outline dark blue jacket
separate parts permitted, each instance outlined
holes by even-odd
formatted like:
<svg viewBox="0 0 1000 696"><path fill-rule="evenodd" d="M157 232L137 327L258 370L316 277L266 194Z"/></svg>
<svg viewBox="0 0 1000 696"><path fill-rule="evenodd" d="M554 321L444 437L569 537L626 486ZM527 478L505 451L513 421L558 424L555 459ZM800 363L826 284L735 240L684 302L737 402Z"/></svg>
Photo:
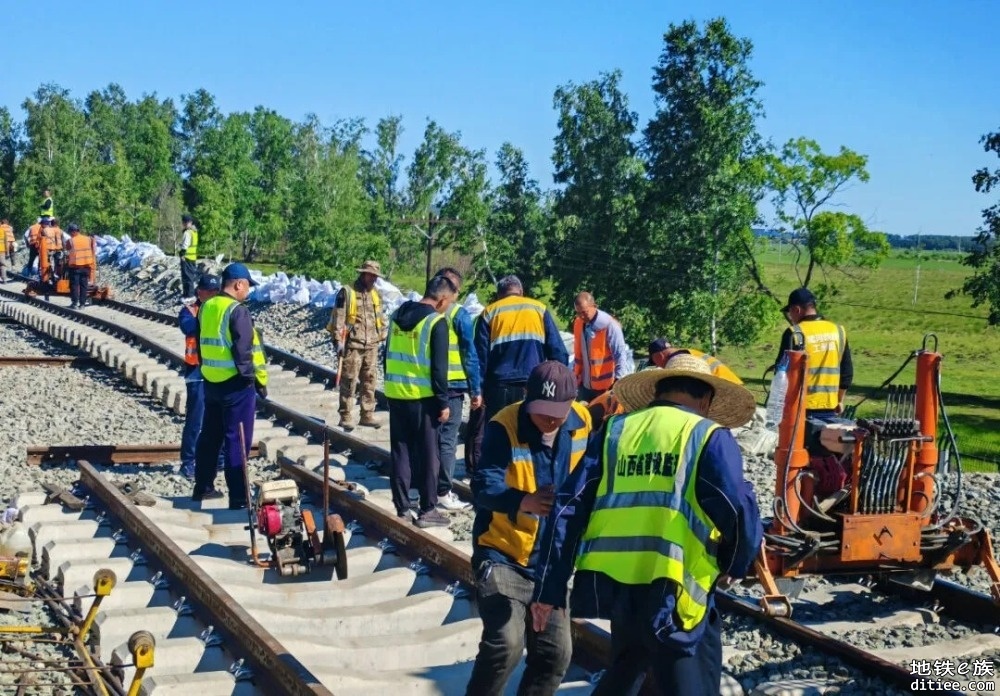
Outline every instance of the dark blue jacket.
<svg viewBox="0 0 1000 696"><path fill-rule="evenodd" d="M475 337L472 317L464 307L459 307L453 319L453 327L457 337L462 363L468 382L468 393L473 397L481 395L482 391L480 364L474 341ZM464 392L461 388L453 383L449 383L449 389L459 392Z"/></svg>
<svg viewBox="0 0 1000 696"><path fill-rule="evenodd" d="M534 579L538 558L539 543L548 529L548 519L541 519L535 545L526 568L516 563L498 549L479 545L478 538L488 530L494 512L507 513L514 522L525 492L508 487L505 477L512 458L511 444L504 427L493 420L486 425L483 442L482 456L472 476L471 483L476 511L473 529L473 569L486 560L511 566L530 579ZM530 446L537 489L552 484L558 491L568 480L571 447L571 432L586 427L584 421L572 410L561 428L551 449L542 443L540 431L533 425L528 414L520 407L518 415L518 438ZM562 544L565 524L554 539ZM582 460L576 470L584 468Z"/></svg>
<svg viewBox="0 0 1000 696"><path fill-rule="evenodd" d="M181 307L178 317L178 322L180 330L185 337L193 337L197 338L199 333L199 323L197 317L192 314L187 305ZM185 376L192 378L188 381L195 381L200 378L200 366L185 365Z"/></svg>
<svg viewBox="0 0 1000 696"><path fill-rule="evenodd" d="M761 546L763 531L756 499L751 486L744 478L742 454L730 430L719 427L710 436L699 459L695 493L700 505L723 536L717 552L721 573L736 578L744 577L750 570ZM587 526L604 470L603 457L604 430L593 438L585 458L559 490L541 546L535 592L535 600L558 607L565 607L566 587L573 569L580 539ZM573 605L583 610L583 618L609 618L607 599L613 592L614 580L602 573L580 572L574 582ZM702 635L707 622L703 621L688 633L674 626L658 633L664 642L690 654ZM672 623L675 597L667 592L657 620ZM684 408L668 402L656 402L654 406L666 408ZM714 605L714 593L709 595L709 609Z"/></svg>

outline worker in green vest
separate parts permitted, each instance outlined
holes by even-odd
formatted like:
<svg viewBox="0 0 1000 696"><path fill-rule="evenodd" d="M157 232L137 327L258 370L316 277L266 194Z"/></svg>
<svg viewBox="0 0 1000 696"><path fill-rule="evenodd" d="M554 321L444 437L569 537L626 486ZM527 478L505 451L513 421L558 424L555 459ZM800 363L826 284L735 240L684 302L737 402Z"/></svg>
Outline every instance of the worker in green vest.
<svg viewBox="0 0 1000 696"><path fill-rule="evenodd" d="M183 302L188 305L196 300L195 291L198 281L198 272L197 267L199 234L191 215L185 214L182 216L183 236L178 251L180 258Z"/></svg>
<svg viewBox="0 0 1000 696"><path fill-rule="evenodd" d="M412 483L419 493L419 512L415 523L420 527L448 527L450 519L436 509L440 463L438 434L441 425L450 421L448 375L449 336L448 324L443 315L455 299L457 289L447 277L436 276L429 281L422 300L404 302L393 315L390 321L384 368L384 392L389 405L391 463L390 484L397 515L401 517L411 517L409 491Z"/></svg>
<svg viewBox="0 0 1000 696"><path fill-rule="evenodd" d="M193 501L223 497L213 488L220 452L224 452L225 460L224 474L229 494L229 509L246 508L246 492L243 465L253 441L257 397L266 398L268 377L265 367L266 361L262 343L249 312L243 304L256 284L244 264L232 263L224 269L221 278L223 291L206 301L198 313L199 333L198 346L205 403L201 429L196 446Z"/></svg>
<svg viewBox="0 0 1000 696"><path fill-rule="evenodd" d="M541 555L531 613L535 631L544 630L553 611L565 611L567 584L575 561L577 572L571 601L573 618L611 618L613 661L593 693L601 696L636 693L648 670L656 681L653 693L717 696L720 692L722 656L719 615L713 597L716 586L747 574L760 550L763 532L753 491L744 479L742 455L729 428L743 426L755 413L755 399L745 387L713 375L706 362L687 353L673 358L664 369L646 370L620 379L613 389L626 413L611 417L580 465L557 492L553 515L540 545Z"/></svg>
<svg viewBox="0 0 1000 696"><path fill-rule="evenodd" d="M49 189L45 189L43 192L43 201L40 207L40 211L39 215L43 217L48 217L52 218L55 217L54 209L54 205L51 193Z"/></svg>

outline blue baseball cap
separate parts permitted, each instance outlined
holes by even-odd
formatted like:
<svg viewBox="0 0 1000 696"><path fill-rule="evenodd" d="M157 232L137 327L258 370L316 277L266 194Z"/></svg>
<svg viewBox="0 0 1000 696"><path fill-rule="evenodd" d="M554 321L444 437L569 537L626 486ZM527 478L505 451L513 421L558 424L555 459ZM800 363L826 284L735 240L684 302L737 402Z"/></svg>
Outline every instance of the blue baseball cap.
<svg viewBox="0 0 1000 696"><path fill-rule="evenodd" d="M224 283L231 280L244 279L248 281L251 286L257 286L258 284L251 276L248 268L243 263L231 263L222 271L222 282Z"/></svg>
<svg viewBox="0 0 1000 696"><path fill-rule="evenodd" d="M200 277L197 287L198 290L213 291L221 290L221 284L218 276L205 274Z"/></svg>

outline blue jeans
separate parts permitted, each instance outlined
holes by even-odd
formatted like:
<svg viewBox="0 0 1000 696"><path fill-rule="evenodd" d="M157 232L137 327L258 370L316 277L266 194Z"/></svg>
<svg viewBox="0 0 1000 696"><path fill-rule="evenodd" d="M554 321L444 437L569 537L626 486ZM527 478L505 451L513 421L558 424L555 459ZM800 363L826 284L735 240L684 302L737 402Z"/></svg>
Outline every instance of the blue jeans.
<svg viewBox="0 0 1000 696"><path fill-rule="evenodd" d="M256 392L253 385L244 387L226 382L219 384L204 382L204 412L201 431L197 441L194 496L199 497L213 488L219 458L224 454L225 465L224 474L229 493L229 504L246 503L246 491L242 459L249 456L249 449L253 441L256 406ZM241 452L239 427L242 423L246 449Z"/></svg>
<svg viewBox="0 0 1000 696"><path fill-rule="evenodd" d="M450 419L445 423L440 424L438 431L440 465L437 494L441 496L451 491L453 486L454 472L459 431L462 418L462 409L464 401L464 393L449 397Z"/></svg>

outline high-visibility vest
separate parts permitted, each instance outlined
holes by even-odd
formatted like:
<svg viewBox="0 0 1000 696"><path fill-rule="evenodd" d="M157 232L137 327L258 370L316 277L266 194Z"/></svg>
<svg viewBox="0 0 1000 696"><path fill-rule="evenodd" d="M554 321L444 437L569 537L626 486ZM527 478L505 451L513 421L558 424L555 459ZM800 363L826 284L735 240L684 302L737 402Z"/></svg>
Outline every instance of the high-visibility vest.
<svg viewBox="0 0 1000 696"><path fill-rule="evenodd" d="M9 225L0 225L0 230L3 230L4 243L8 245L15 242L15 239L13 227Z"/></svg>
<svg viewBox="0 0 1000 696"><path fill-rule="evenodd" d="M28 245L37 247L41 236L42 227L40 223L35 223L29 227L28 238Z"/></svg>
<svg viewBox="0 0 1000 696"><path fill-rule="evenodd" d="M71 268L90 268L94 266L96 257L96 247L95 240L89 236L78 233L71 236L69 241L67 266Z"/></svg>
<svg viewBox="0 0 1000 696"><path fill-rule="evenodd" d="M207 382L220 383L239 374L232 353L232 337L230 329L230 317L233 310L239 303L229 295L222 293L209 299L202 307L200 312L199 335L203 377ZM269 378L265 369L265 357L258 331L253 328L252 357L256 381L265 387Z"/></svg>
<svg viewBox="0 0 1000 696"><path fill-rule="evenodd" d="M61 228L49 226L44 229L43 235L46 240L46 245L47 251L60 251L64 249L62 232Z"/></svg>
<svg viewBox="0 0 1000 696"><path fill-rule="evenodd" d="M711 421L673 406L654 406L611 418L606 425L603 477L597 491L592 513L584 533L576 566L580 569L600 572L623 584L644 585L665 577L677 585L676 610L683 630L690 630L702 620L707 610L708 597L720 572L716 551L721 534L699 503L695 494L699 459L710 434L719 426Z"/></svg>
<svg viewBox="0 0 1000 696"><path fill-rule="evenodd" d="M742 380L727 366L717 358L700 350L694 349L685 349L692 355L702 360L708 365L711 370L713 375L742 386Z"/></svg>
<svg viewBox="0 0 1000 696"><path fill-rule="evenodd" d="M585 384L583 369L589 369L590 389L597 391L605 391L613 386L616 363L608 338L608 327L597 330L590 341L585 343L585 321L578 316L574 321L573 329L574 339L574 370L579 384ZM584 365L584 354L588 364Z"/></svg>
<svg viewBox="0 0 1000 696"><path fill-rule="evenodd" d="M432 328L445 317L436 312L424 318L408 331L402 329L394 318L390 321L390 330L386 353L384 392L386 397L403 400L416 400L433 396L431 369L430 340Z"/></svg>
<svg viewBox="0 0 1000 696"><path fill-rule="evenodd" d="M449 339L448 366L448 380L450 388L459 389L468 389L468 379L461 358L461 353L457 334L454 327L454 320L461 307L456 301L445 315L448 321Z"/></svg>
<svg viewBox="0 0 1000 696"><path fill-rule="evenodd" d="M344 286L346 294L345 311L345 323L349 330L357 321L358 309L357 292L351 286ZM371 295L374 309L376 328L377 332L381 332L383 327L383 320L381 314L381 303L379 294L377 290L373 288L369 291Z"/></svg>
<svg viewBox="0 0 1000 696"><path fill-rule="evenodd" d="M46 197L40 207L40 215L56 218L55 214L53 202L51 197Z"/></svg>
<svg viewBox="0 0 1000 696"><path fill-rule="evenodd" d="M592 419L596 423L602 423L614 415L620 414L624 412L624 408L620 403L615 395L613 390L609 390L591 400L587 405L589 411Z"/></svg>
<svg viewBox="0 0 1000 696"><path fill-rule="evenodd" d="M840 364L846 342L846 334L844 328L830 321L819 319L800 322L796 327L802 334L804 341L804 349L807 355L807 385L806 408L810 410L822 410L835 409L839 402L840 376Z"/></svg>
<svg viewBox="0 0 1000 696"><path fill-rule="evenodd" d="M477 537L479 545L495 548L523 567L527 566L536 541L540 523L539 518L519 511L514 522L508 512L493 512L488 530ZM505 482L508 487L526 493L534 493L537 489L534 465L529 444L521 441L518 436L518 415L522 401L505 407L494 416L493 421L503 426L511 446L511 460L507 467ZM583 403L573 402L572 409L583 422L584 426L571 432L571 448L569 454L568 472L572 472L584 456L592 426L590 415Z"/></svg>
<svg viewBox="0 0 1000 696"><path fill-rule="evenodd" d="M544 304L533 299L515 295L503 298L492 303L484 309L482 316L490 329L490 348L504 343L525 340L536 340L544 345L545 339L545 329L544 318L546 309Z"/></svg>
<svg viewBox="0 0 1000 696"><path fill-rule="evenodd" d="M199 365L200 360L198 350L198 343L199 337L197 333L193 335L185 336L185 347L184 360L187 365L194 366ZM185 307L196 319L198 317L199 311L199 306L196 302Z"/></svg>
<svg viewBox="0 0 1000 696"><path fill-rule="evenodd" d="M184 260L197 261L198 255L199 234L197 228L193 227L187 229L191 236L191 244L185 249Z"/></svg>

